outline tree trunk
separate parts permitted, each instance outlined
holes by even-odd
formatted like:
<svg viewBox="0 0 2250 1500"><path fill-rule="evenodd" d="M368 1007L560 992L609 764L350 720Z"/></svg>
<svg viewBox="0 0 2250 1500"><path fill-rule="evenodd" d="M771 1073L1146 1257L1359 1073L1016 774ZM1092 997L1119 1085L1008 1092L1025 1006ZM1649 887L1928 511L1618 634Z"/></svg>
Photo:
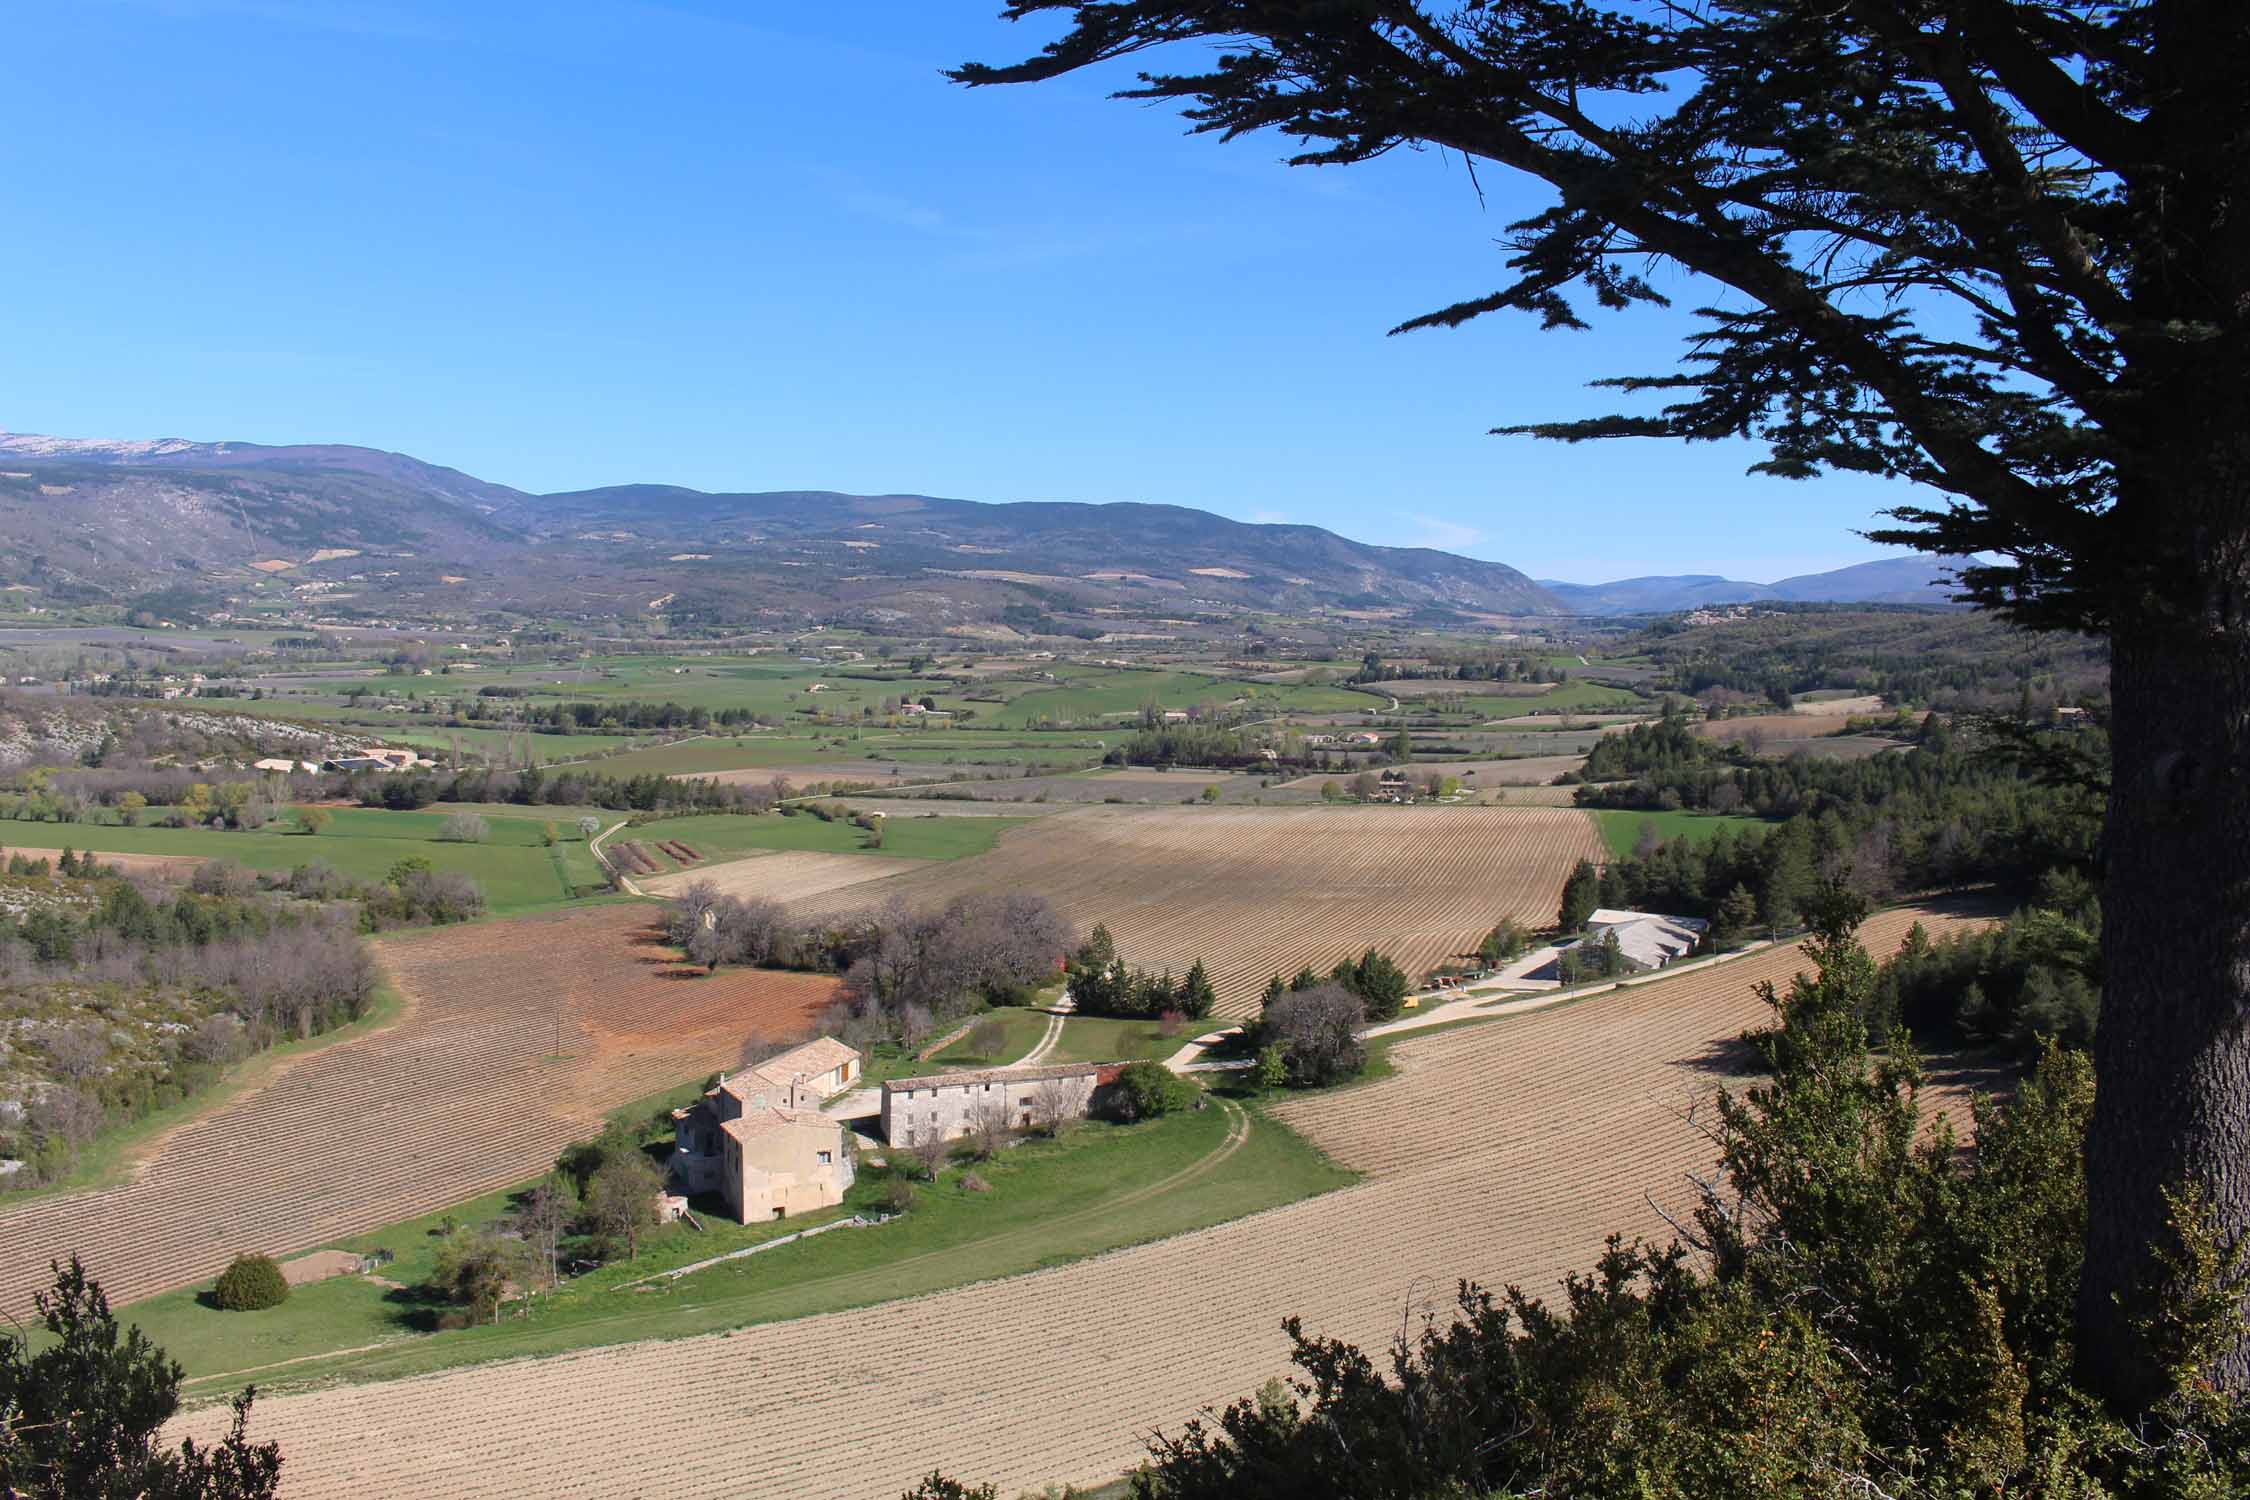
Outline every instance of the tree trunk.
<svg viewBox="0 0 2250 1500"><path fill-rule="evenodd" d="M2227 440L2237 451L2202 466L2201 483L2221 491L2215 511L2234 513L2230 524L2191 529L2202 604L2190 618L2151 619L2147 606L2119 619L2113 636L2114 765L2107 826L2103 945L2106 987L2095 1051L2097 1094L2087 1148L2088 1234L2080 1303L2078 1356L2084 1380L2127 1410L2141 1410L2165 1388L2133 1325L2155 1308L2154 1247L2165 1230L2165 1188L2197 1187L2228 1237L2250 1235L2250 412ZM2250 1340L2238 1340L2212 1377L2234 1391L2250 1391ZM2192 527L2179 505L2162 511Z"/></svg>
<svg viewBox="0 0 2250 1500"><path fill-rule="evenodd" d="M2117 494L2099 539L2111 584L2113 763L2106 836L2103 1007L2095 1047L2097 1094L2086 1152L2088 1229L2076 1348L2082 1380L2129 1412L2164 1394L2163 1376L2134 1326L2162 1303L2153 1251L2166 1231L2166 1189L2196 1189L2228 1239L2250 1237L2250 212L2249 7L2210 0L2159 0L2151 9L2155 66L2144 136L2147 163L2126 193L2136 228L2127 284L2135 315L2119 380ZM2208 1377L2236 1393L2250 1393L2250 1340L2239 1333Z"/></svg>

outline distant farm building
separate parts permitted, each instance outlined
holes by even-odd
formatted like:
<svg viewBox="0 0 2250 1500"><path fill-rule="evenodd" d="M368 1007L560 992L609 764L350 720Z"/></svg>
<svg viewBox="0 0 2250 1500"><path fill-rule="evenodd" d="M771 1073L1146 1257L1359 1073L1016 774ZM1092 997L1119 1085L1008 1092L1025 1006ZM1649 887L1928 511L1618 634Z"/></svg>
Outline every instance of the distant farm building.
<svg viewBox="0 0 2250 1500"><path fill-rule="evenodd" d="M948 1073L890 1080L882 1086L881 1121L885 1139L897 1147L966 1136L990 1113L1008 1129L1025 1128L1068 1119L1082 1119L1092 1113L1103 1090L1114 1084L1123 1064L1085 1063L1004 1068Z"/></svg>
<svg viewBox="0 0 2250 1500"><path fill-rule="evenodd" d="M1604 908L1595 910L1587 919L1585 943L1598 945L1612 933L1630 968L1637 971L1660 968L1695 951L1709 925L1701 919Z"/></svg>
<svg viewBox="0 0 2250 1500"><path fill-rule="evenodd" d="M676 1141L670 1167L677 1183L691 1194L716 1192L742 1224L840 1204L855 1175L845 1126L821 1113L821 1102L862 1075L861 1056L846 1044L824 1037L774 1056L719 1083L694 1105L673 1111Z"/></svg>

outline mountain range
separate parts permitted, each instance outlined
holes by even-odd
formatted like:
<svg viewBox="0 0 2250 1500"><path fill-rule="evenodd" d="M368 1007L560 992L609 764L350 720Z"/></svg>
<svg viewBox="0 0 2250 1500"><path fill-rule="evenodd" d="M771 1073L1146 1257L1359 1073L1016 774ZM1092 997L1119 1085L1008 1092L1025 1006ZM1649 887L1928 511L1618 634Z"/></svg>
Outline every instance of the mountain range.
<svg viewBox="0 0 2250 1500"><path fill-rule="evenodd" d="M270 445L166 439L118 442L0 433L0 585L31 585L64 602L283 586L320 599L322 610L366 616L489 609L599 617L661 612L670 619L723 625L801 620L945 627L998 619L1075 620L1082 634L1125 615L1399 609L1432 620L1647 612L1750 599L1935 599L1926 562L1910 558L1760 586L1700 575L1588 585L1535 582L1514 567L1426 548L1367 545L1314 526L1247 524L1186 507L1132 503L986 503L913 494L869 496L820 491L713 493L653 484L535 495L402 454L346 445Z"/></svg>
<svg viewBox="0 0 2250 1500"><path fill-rule="evenodd" d="M1919 554L1909 554L1761 584L1702 574L1646 576L1595 584L1579 584L1543 579L1537 582L1574 614L1601 616L1682 611L1705 605L1765 602L1825 603L1948 604L1954 591L1946 561Z"/></svg>

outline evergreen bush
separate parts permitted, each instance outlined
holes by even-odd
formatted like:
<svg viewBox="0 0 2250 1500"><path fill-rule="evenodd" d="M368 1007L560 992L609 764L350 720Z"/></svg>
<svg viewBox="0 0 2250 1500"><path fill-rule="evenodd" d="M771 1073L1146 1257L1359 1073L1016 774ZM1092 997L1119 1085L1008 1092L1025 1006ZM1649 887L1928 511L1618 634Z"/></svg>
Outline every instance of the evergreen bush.
<svg viewBox="0 0 2250 1500"><path fill-rule="evenodd" d="M261 1253L244 1253L239 1255L217 1279L212 1298L220 1308L231 1311L252 1311L273 1308L285 1302L291 1290L281 1269L271 1257Z"/></svg>

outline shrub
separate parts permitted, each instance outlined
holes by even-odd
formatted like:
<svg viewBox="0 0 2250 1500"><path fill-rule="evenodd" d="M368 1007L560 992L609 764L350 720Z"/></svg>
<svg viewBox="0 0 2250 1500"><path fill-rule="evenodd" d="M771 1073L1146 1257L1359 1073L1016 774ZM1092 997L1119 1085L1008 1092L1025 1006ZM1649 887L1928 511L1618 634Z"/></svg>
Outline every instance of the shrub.
<svg viewBox="0 0 2250 1500"><path fill-rule="evenodd" d="M1117 1086L1117 1112L1127 1121L1156 1118L1194 1106L1199 1093L1195 1085L1157 1062L1144 1060L1131 1063L1121 1071Z"/></svg>
<svg viewBox="0 0 2250 1500"><path fill-rule="evenodd" d="M241 863L231 860L209 860L198 866L189 881L189 888L199 894L239 898L253 892L257 886L256 876Z"/></svg>
<svg viewBox="0 0 2250 1500"><path fill-rule="evenodd" d="M1268 1005L1260 1022L1260 1041L1280 1047L1286 1083L1293 1087L1321 1087L1358 1074L1366 1056L1356 1034L1366 1019L1362 999L1339 983L1318 982L1306 988L1291 990Z"/></svg>
<svg viewBox="0 0 2250 1500"><path fill-rule="evenodd" d="M213 1300L222 1309L232 1311L263 1310L278 1306L287 1300L290 1289L283 1272L271 1257L261 1253L238 1254L214 1285Z"/></svg>
<svg viewBox="0 0 2250 1500"><path fill-rule="evenodd" d="M448 816L442 825L438 837L441 842L480 843L487 837L488 827L483 817L473 813L459 812Z"/></svg>
<svg viewBox="0 0 2250 1500"><path fill-rule="evenodd" d="M884 1193L884 1204L888 1211L894 1213L904 1213L914 1205L915 1193L911 1184L902 1176L892 1175L887 1182Z"/></svg>

